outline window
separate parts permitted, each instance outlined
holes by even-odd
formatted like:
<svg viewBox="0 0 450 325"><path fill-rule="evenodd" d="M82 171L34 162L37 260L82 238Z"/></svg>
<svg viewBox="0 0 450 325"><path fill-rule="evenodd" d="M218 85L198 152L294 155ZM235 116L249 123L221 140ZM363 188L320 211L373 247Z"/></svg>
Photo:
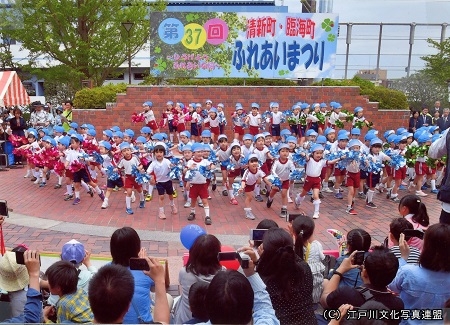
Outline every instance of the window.
<svg viewBox="0 0 450 325"><path fill-rule="evenodd" d="M111 74L106 77L106 80L124 80L124 73L114 73L116 74Z"/></svg>
<svg viewBox="0 0 450 325"><path fill-rule="evenodd" d="M147 73L135 73L133 74L134 76L134 80L144 80L144 78L149 74Z"/></svg>

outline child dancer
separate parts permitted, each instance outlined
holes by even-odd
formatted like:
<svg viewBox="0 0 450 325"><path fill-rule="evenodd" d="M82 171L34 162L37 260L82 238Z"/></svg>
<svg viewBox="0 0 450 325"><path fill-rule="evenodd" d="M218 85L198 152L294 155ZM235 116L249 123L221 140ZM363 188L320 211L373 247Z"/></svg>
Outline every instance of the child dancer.
<svg viewBox="0 0 450 325"><path fill-rule="evenodd" d="M316 144L311 147L311 155L306 157L306 162L307 160L305 171L306 177L302 192L298 194L294 201L295 203L296 209L298 209L308 192L312 189L313 195L312 193L313 198L314 212L313 218L315 219L319 218L319 211L321 202L319 198L319 193L321 185L321 181L320 177L321 173L323 167L328 164L332 164L340 160L341 158L329 161L323 159L324 147L318 144Z"/></svg>
<svg viewBox="0 0 450 325"><path fill-rule="evenodd" d="M229 157L230 159L231 149L228 144L228 140L226 135L222 134L218 136L218 149L216 149L215 153L219 162L220 162L220 166L222 177L222 195L224 196L228 196L229 191L228 186L228 182L227 175L228 177L227 167L230 162Z"/></svg>
<svg viewBox="0 0 450 325"><path fill-rule="evenodd" d="M102 167L105 173L110 165L116 167L116 163L111 152L111 144L106 141L101 141L99 144L99 151L103 159ZM122 176L117 178L113 180L108 177L107 182L107 187L104 200L101 206L101 209L106 209L109 205L109 198L113 189L117 187L117 188L121 189L120 188L124 187L123 180Z"/></svg>
<svg viewBox="0 0 450 325"><path fill-rule="evenodd" d="M295 168L293 161L288 159L289 157L289 144L280 144L278 151L279 155L279 159L275 160L272 166L271 171L272 175L279 178L282 183L281 188L276 187L272 185L271 191L267 200L267 208L270 208L273 202L273 198L277 192L281 191L282 202L282 206L280 216L282 218L286 218L287 214L287 205L288 201L287 194L289 188L290 182L289 175Z"/></svg>
<svg viewBox="0 0 450 325"><path fill-rule="evenodd" d="M272 111L271 116L271 134L274 138L277 142L280 136L280 126L283 115L283 113L279 111L279 105L277 102L273 102L270 106L270 107Z"/></svg>
<svg viewBox="0 0 450 325"><path fill-rule="evenodd" d="M391 160L387 155L382 152L382 141L378 138L373 138L370 143L370 152L368 156L369 160L375 163L381 163L386 160L389 161ZM380 171L366 172L367 178L367 185L369 188L368 193L367 191L366 207L373 208L378 208L373 202L373 198L375 189L375 186L379 183L380 179Z"/></svg>
<svg viewBox="0 0 450 325"><path fill-rule="evenodd" d="M341 192L341 186L347 172L346 169L340 169L335 167L334 170L335 181L334 185L335 197L337 199L343 199L343 196ZM331 152L344 152L344 153L348 151L347 146L349 140L346 132L342 132L344 133L338 136L338 142L336 147L332 148Z"/></svg>
<svg viewBox="0 0 450 325"><path fill-rule="evenodd" d="M208 194L208 187L205 176L204 176L198 171L202 166L208 170L214 170L215 166L208 160L202 157L203 153L203 145L196 143L192 145L193 159L187 162L186 167L184 170L185 176L188 171L193 174L192 179L189 180L190 184L189 196L191 200L191 212L187 219L190 221L194 220L196 216L195 211L195 204L197 197L201 198L204 208L205 212L205 217L204 221L206 225L212 225L212 220L209 213Z"/></svg>
<svg viewBox="0 0 450 325"><path fill-rule="evenodd" d="M264 134L258 134L255 138L255 147L253 152L258 158L261 163L261 170L267 175L271 172L268 166L267 161L273 159L271 155L267 146L265 146L265 138ZM260 194L265 194L269 192L265 189L265 185L261 191L259 183L255 187L255 200L258 202L264 202Z"/></svg>
<svg viewBox="0 0 450 325"><path fill-rule="evenodd" d="M347 117L347 114L340 111L342 107L341 104L336 102L332 102L334 103L330 104L332 111L328 120L328 127L335 129L336 127L336 122Z"/></svg>
<svg viewBox="0 0 450 325"><path fill-rule="evenodd" d="M169 160L164 157L166 150L164 146L160 145L156 145L154 149L154 154L155 158L148 168L147 173L151 175L154 179L159 196L159 219L166 219L166 216L164 212L164 195L167 194L169 198L172 215L178 213L177 209L174 203L173 196L174 191L172 181L169 176L171 168L171 164Z"/></svg>
<svg viewBox="0 0 450 325"><path fill-rule="evenodd" d="M241 147L241 151L244 157L248 157L253 151L254 150L253 143L253 136L250 134L245 134L243 137L243 144Z"/></svg>
<svg viewBox="0 0 450 325"><path fill-rule="evenodd" d="M354 117L352 123L352 127L359 127L358 123L363 122L366 126L370 126L370 122L368 120L367 121L363 115L363 108L358 106L354 110Z"/></svg>
<svg viewBox="0 0 450 325"><path fill-rule="evenodd" d="M252 200L254 190L256 185L260 183L262 179L269 187L272 184L267 180L266 175L259 167L258 155L254 154L250 154L248 158L248 168L244 172L242 177L241 186L239 190L239 193L245 192L245 206L244 210L246 219L254 220L255 216L252 211L250 204Z"/></svg>
<svg viewBox="0 0 450 325"><path fill-rule="evenodd" d="M259 113L259 104L255 103L252 103L251 108L251 114L247 115L245 122L249 127L249 133L253 136L257 135L259 132L259 128L261 124L261 116Z"/></svg>
<svg viewBox="0 0 450 325"><path fill-rule="evenodd" d="M230 204L235 205L239 205L234 195L233 187L232 186L236 177L241 176L241 170L247 165L243 163L244 155L243 157L241 153L241 148L238 142L234 142L231 147L231 154L229 162L231 168L228 168L227 175L227 181L226 185L230 199Z"/></svg>
<svg viewBox="0 0 450 325"><path fill-rule="evenodd" d="M224 109L224 105L223 103L219 103L217 106L217 112L220 123L219 127L220 129L220 134L224 134L224 130L227 123L225 114L223 110Z"/></svg>
<svg viewBox="0 0 450 325"><path fill-rule="evenodd" d="M239 140L244 134L244 129L246 114L244 113L242 105L238 102L236 105L235 111L232 116L233 127L234 133L234 139Z"/></svg>
<svg viewBox="0 0 450 325"><path fill-rule="evenodd" d="M220 120L217 114L218 113L216 108L212 107L208 112L209 116L205 119L205 122L208 122L210 127L212 141L220 135Z"/></svg>
<svg viewBox="0 0 450 325"><path fill-rule="evenodd" d="M186 168L187 162L192 159L193 154L192 151L192 146L190 144L183 146L183 157L180 162L183 171ZM182 181L184 185L185 191L183 194L185 201L184 208L189 208L191 205L191 200L189 196L190 182L185 179L185 175L183 172L181 177L182 177L181 181Z"/></svg>
<svg viewBox="0 0 450 325"><path fill-rule="evenodd" d="M396 170L393 166L391 169L392 177L394 181L394 185L392 189L388 188L387 197L389 199L393 202L400 202L400 199L398 197L398 191L400 186L402 182L406 177L406 165ZM394 141L394 142L398 147L394 152L399 155L404 156L406 152L406 148L407 140L406 135L398 135Z"/></svg>
<svg viewBox="0 0 450 325"><path fill-rule="evenodd" d="M154 133L158 133L159 131L158 123L156 121L155 115L152 109L153 105L151 101L147 101L143 103L143 108L144 110L143 115L145 118L145 122L146 126L150 127Z"/></svg>
<svg viewBox="0 0 450 325"><path fill-rule="evenodd" d="M347 172L347 176L346 183L348 191L347 200L347 206L346 213L352 215L356 215L357 213L354 208L354 203L356 195L356 189L359 188L360 182L360 166L359 161L353 160L347 164L346 168ZM349 140L349 151L360 151L360 141L356 139Z"/></svg>

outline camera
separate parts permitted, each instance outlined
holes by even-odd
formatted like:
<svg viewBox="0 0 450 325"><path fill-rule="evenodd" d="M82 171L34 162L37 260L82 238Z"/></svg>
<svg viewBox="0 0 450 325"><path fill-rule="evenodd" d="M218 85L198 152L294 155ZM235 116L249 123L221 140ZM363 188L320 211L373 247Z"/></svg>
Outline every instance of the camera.
<svg viewBox="0 0 450 325"><path fill-rule="evenodd" d="M242 269L248 269L249 267L249 265L250 257L246 254L242 252L238 252L237 255L239 261Z"/></svg>
<svg viewBox="0 0 450 325"><path fill-rule="evenodd" d="M249 268L249 264L250 258L247 254L240 252L219 252L218 255L218 260L221 261L238 260L242 269L246 269Z"/></svg>
<svg viewBox="0 0 450 325"><path fill-rule="evenodd" d="M363 251L357 251L354 256L353 264L356 265L363 265L365 258L365 252Z"/></svg>
<svg viewBox="0 0 450 325"><path fill-rule="evenodd" d="M130 258L129 262L130 270L138 270L149 271L150 269L146 259L142 258Z"/></svg>

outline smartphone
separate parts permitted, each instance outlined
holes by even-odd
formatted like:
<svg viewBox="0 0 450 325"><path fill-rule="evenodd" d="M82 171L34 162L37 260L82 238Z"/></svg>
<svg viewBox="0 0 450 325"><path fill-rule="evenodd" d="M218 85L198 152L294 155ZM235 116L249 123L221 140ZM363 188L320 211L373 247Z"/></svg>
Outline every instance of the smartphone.
<svg viewBox="0 0 450 325"><path fill-rule="evenodd" d="M221 261L226 261L233 260L237 259L237 256L235 256L239 253L233 252L219 252L218 255L218 260Z"/></svg>
<svg viewBox="0 0 450 325"><path fill-rule="evenodd" d="M0 216L10 217L9 216L9 210L7 205L7 201L5 200L0 200Z"/></svg>
<svg viewBox="0 0 450 325"><path fill-rule="evenodd" d="M419 238L419 239L423 240L425 232L419 229L405 229L403 232L404 235L407 240L413 237Z"/></svg>
<svg viewBox="0 0 450 325"><path fill-rule="evenodd" d="M257 241L262 241L265 233L267 232L267 229L251 229L250 232L250 240Z"/></svg>
<svg viewBox="0 0 450 325"><path fill-rule="evenodd" d="M354 256L354 259L353 264L356 265L363 265L365 257L365 252L363 251L357 251Z"/></svg>
<svg viewBox="0 0 450 325"><path fill-rule="evenodd" d="M306 217L306 215L302 214L289 214L289 212L286 216L286 221L291 223L297 218L303 216L301 217Z"/></svg>
<svg viewBox="0 0 450 325"><path fill-rule="evenodd" d="M130 258L129 262L130 270L140 270L149 271L150 269L146 259L142 258Z"/></svg>
<svg viewBox="0 0 450 325"><path fill-rule="evenodd" d="M24 251L16 251L15 253L16 259L16 263L20 265L25 265L24 256Z"/></svg>
<svg viewBox="0 0 450 325"><path fill-rule="evenodd" d="M249 264L250 258L247 254L240 252L242 253L237 253L236 255L239 261L240 265L242 269L247 269L249 268Z"/></svg>

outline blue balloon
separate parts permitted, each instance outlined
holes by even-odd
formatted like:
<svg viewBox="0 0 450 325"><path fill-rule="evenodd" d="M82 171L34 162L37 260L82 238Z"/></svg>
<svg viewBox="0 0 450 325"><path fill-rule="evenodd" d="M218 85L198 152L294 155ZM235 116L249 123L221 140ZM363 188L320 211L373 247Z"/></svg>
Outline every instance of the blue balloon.
<svg viewBox="0 0 450 325"><path fill-rule="evenodd" d="M180 238L181 242L185 248L189 250L192 246L195 241L198 237L207 233L206 230L201 227L197 225L187 225L181 230L180 234Z"/></svg>

